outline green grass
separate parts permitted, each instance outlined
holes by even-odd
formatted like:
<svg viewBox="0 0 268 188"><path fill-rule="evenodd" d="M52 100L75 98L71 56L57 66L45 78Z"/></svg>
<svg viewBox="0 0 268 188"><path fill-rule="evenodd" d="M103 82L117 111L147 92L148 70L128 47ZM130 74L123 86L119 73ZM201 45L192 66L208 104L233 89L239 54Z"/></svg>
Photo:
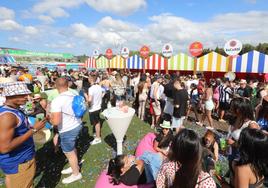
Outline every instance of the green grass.
<svg viewBox="0 0 268 188"><path fill-rule="evenodd" d="M64 185L60 182L65 176L60 173L63 168L69 167L66 159L64 155L60 152L56 154L54 153L53 146L51 141L41 146L40 145L36 146L37 151L36 155L37 163L37 168L35 180L35 187L53 187L82 188L86 187L89 188L93 188L100 173L103 169L107 167L109 159L111 159L115 153L114 148L116 148L116 144L115 139L112 134L110 129L105 121L104 121L102 129L102 143L97 145L92 146L88 143L93 140L92 133L92 128L88 121L88 115L86 115L84 119L86 123L83 130L78 143L78 148L79 158L84 160L82 167L82 171L83 179L77 182L68 185ZM147 133L153 131L148 124L140 120L135 116L132 121L126 134L126 138L123 144L123 152L126 154L134 154L135 148L140 139ZM198 126L193 126L189 123L186 127L194 129L198 132L201 137L204 133L205 129ZM0 177L5 177L2 175L0 171Z"/></svg>
<svg viewBox="0 0 268 188"><path fill-rule="evenodd" d="M62 169L68 167L67 160L61 152L55 154L53 150L52 142L49 142L42 146L37 146L37 156L36 154L37 162L37 173L34 181L36 187L57 187L80 188L86 187L89 188L93 188L100 172L107 167L109 159L114 155L114 150L112 149L116 147L115 139L112 134L111 131L106 122L103 123L102 132L102 143L97 145L92 146L88 143L93 140L92 133L92 128L88 122L88 115L83 120L87 122L81 136L79 140L78 147L79 158L84 160L82 167L82 171L83 179L80 181L67 185L67 186L62 184L61 181L66 176L60 174ZM135 116L132 121L126 134L126 139L123 145L123 152L127 154L133 154L136 146L140 139L148 132L152 131L149 126L140 120ZM0 177L4 177L2 173L0 171Z"/></svg>

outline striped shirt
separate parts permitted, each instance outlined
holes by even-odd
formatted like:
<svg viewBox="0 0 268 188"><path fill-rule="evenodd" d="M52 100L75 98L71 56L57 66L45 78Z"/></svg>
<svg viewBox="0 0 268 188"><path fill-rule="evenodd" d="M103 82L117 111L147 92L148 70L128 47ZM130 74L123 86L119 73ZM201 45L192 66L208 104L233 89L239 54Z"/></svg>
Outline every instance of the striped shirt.
<svg viewBox="0 0 268 188"><path fill-rule="evenodd" d="M231 97L233 94L233 92L231 88L227 86L223 85L220 85L219 88L219 102L228 103L230 103L231 99Z"/></svg>

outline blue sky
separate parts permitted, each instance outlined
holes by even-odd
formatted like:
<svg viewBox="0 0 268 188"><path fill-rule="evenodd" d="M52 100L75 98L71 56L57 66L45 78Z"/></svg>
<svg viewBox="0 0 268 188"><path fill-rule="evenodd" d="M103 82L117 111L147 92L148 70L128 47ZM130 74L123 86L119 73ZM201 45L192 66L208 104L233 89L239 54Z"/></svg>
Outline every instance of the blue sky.
<svg viewBox="0 0 268 188"><path fill-rule="evenodd" d="M19 48L37 51L60 52L68 52L76 54L84 54L91 55L94 49L99 49L102 53L109 47L118 53L122 46L126 46L133 50L139 49L143 44L147 44L155 51L160 51L162 47L165 43L172 43L175 52L186 52L190 43L197 40L202 42L205 48L214 48L218 46L222 47L226 41L232 38L236 38L245 43L255 44L268 41L268 4L266 0L179 0L71 0L0 0L0 46Z"/></svg>

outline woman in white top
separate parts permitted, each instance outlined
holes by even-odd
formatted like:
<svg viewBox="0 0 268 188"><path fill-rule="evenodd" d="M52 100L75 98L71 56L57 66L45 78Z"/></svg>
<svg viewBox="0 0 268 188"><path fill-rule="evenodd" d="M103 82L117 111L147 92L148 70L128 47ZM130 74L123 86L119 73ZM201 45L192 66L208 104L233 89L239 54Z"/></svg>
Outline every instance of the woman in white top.
<svg viewBox="0 0 268 188"><path fill-rule="evenodd" d="M197 123L198 125L203 126L203 124L207 116L207 118L209 123L209 127L206 128L212 129L214 128L213 125L213 120L211 116L212 110L214 109L213 94L212 85L211 82L207 88L206 86L205 92L203 96L203 101L205 105L205 114L204 112L200 123L198 121Z"/></svg>
<svg viewBox="0 0 268 188"><path fill-rule="evenodd" d="M148 86L147 82L143 81L140 81L138 85L138 96L139 101L138 116L143 122L144 118L146 104L146 101L148 97Z"/></svg>

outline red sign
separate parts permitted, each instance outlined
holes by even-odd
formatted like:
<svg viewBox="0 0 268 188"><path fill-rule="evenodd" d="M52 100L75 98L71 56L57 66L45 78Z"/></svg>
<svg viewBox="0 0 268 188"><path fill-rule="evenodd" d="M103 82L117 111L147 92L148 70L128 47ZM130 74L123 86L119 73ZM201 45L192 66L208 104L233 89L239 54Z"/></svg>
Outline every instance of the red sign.
<svg viewBox="0 0 268 188"><path fill-rule="evenodd" d="M198 42L195 42L191 44L189 48L189 51L192 56L196 57L202 54L203 48L203 47L202 43Z"/></svg>
<svg viewBox="0 0 268 188"><path fill-rule="evenodd" d="M108 48L106 51L106 57L109 59L111 59L113 55L112 49Z"/></svg>
<svg viewBox="0 0 268 188"><path fill-rule="evenodd" d="M148 46L145 45L141 47L143 48L140 49L140 56L143 58L147 58L149 55L150 50Z"/></svg>

